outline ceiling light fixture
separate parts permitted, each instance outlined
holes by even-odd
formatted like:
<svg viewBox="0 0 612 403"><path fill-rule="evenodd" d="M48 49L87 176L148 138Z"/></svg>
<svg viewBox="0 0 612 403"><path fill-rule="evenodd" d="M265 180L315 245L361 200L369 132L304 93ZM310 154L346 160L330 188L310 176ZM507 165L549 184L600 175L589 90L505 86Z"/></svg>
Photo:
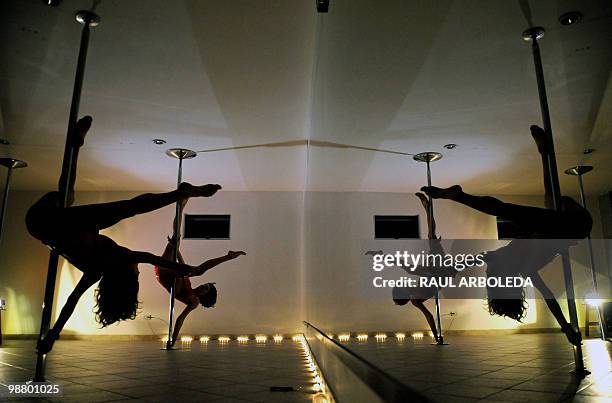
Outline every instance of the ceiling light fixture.
<svg viewBox="0 0 612 403"><path fill-rule="evenodd" d="M0 144L5 145L9 145L10 143L7 139L3 138L0 138Z"/></svg>
<svg viewBox="0 0 612 403"><path fill-rule="evenodd" d="M583 154L590 154L594 152L596 150L592 148L587 148L583 150Z"/></svg>
<svg viewBox="0 0 612 403"><path fill-rule="evenodd" d="M579 22L582 18L582 14L578 11L572 11L564 14L559 17L559 21L562 25L566 26L573 25Z"/></svg>
<svg viewBox="0 0 612 403"><path fill-rule="evenodd" d="M319 13L327 13L329 9L329 0L316 0L316 4L317 10Z"/></svg>
<svg viewBox="0 0 612 403"><path fill-rule="evenodd" d="M162 139L153 139L152 142L157 145L161 145L166 144L166 141Z"/></svg>
<svg viewBox="0 0 612 403"><path fill-rule="evenodd" d="M456 148L457 144L451 143L444 145L444 149L445 148L450 150Z"/></svg>
<svg viewBox="0 0 612 403"><path fill-rule="evenodd" d="M44 3L50 7L56 7L60 5L61 4L61 0L43 0L43 4Z"/></svg>

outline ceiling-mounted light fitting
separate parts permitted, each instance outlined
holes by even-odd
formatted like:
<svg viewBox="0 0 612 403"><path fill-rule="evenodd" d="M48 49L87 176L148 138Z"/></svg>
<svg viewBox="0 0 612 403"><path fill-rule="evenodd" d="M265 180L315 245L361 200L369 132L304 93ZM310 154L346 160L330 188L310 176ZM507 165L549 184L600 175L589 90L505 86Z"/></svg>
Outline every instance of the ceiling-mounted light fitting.
<svg viewBox="0 0 612 403"><path fill-rule="evenodd" d="M566 26L573 25L579 22L582 18L582 14L578 11L572 11L564 14L559 17L559 21L562 25Z"/></svg>
<svg viewBox="0 0 612 403"><path fill-rule="evenodd" d="M60 0L43 0L43 3L50 7L56 7L60 5L62 1Z"/></svg>
<svg viewBox="0 0 612 403"><path fill-rule="evenodd" d="M320 13L327 13L329 9L329 0L315 0L316 2L317 11Z"/></svg>

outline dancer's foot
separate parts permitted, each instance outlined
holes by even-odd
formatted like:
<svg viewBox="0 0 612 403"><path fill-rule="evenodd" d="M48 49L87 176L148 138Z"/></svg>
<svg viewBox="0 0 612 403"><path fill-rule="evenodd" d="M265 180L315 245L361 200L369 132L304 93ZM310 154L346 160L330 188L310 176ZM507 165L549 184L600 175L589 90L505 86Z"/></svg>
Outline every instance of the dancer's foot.
<svg viewBox="0 0 612 403"><path fill-rule="evenodd" d="M199 186L195 186L185 182L184 182L179 185L179 190L184 198L197 197L210 197L222 188L219 184L210 184Z"/></svg>
<svg viewBox="0 0 612 403"><path fill-rule="evenodd" d="M420 200L425 210L428 211L429 207L429 200L425 194L420 192L417 192L416 195Z"/></svg>
<svg viewBox="0 0 612 403"><path fill-rule="evenodd" d="M462 193L462 188L458 185L454 185L448 188L440 188L432 186L425 186L420 189L424 192L428 195L435 199L452 199Z"/></svg>
<svg viewBox="0 0 612 403"><path fill-rule="evenodd" d="M539 153L544 153L547 151L546 142L546 134L544 130L540 127L536 125L531 125L530 128L532 136L537 146Z"/></svg>
<svg viewBox="0 0 612 403"><path fill-rule="evenodd" d="M93 120L91 116L86 116L78 120L73 131L69 135L69 141L72 146L79 148L83 146L85 138L91 126Z"/></svg>

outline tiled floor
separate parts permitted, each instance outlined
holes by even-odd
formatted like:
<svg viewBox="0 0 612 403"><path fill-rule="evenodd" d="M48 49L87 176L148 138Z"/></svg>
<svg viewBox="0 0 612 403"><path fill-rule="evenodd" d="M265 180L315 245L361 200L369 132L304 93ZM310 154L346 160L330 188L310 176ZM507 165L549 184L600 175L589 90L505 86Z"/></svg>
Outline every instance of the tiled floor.
<svg viewBox="0 0 612 403"><path fill-rule="evenodd" d="M449 346L430 345L432 339L426 337L419 342L407 337L403 343L394 337L389 337L383 342L378 342L371 337L366 342L360 342L355 339L343 344L397 379L436 401L443 402L481 401L544 402L572 401L577 402L612 402L611 343L598 340L586 340L583 347L586 367L593 373L581 381L568 373L573 367L573 352L563 335L551 334L526 334L522 335L490 336L453 336L448 338Z"/></svg>
<svg viewBox="0 0 612 403"><path fill-rule="evenodd" d="M264 344L253 341L240 344L234 340L224 345L212 340L206 344L192 343L192 349L168 352L159 350L161 343L149 342L60 341L50 356L48 376L64 385L64 396L50 401L100 402L110 401L188 402L192 401L235 402L253 401L268 402L313 402L312 379L305 367L300 344L286 340L279 344L269 341ZM612 402L612 377L610 359L610 344L595 340L584 341L585 363L592 374L580 382L568 373L573 367L573 352L561 334L486 336L455 336L448 338L449 346L431 346L429 337L416 342L411 339L401 342L391 336L380 344L370 337L367 342L352 341L343 344L406 384L439 402L488 401L552 402L563 401L588 402ZM34 361L32 341L6 341L0 349L0 382L30 380ZM285 386L302 387L300 392L269 392L270 386Z"/></svg>
<svg viewBox="0 0 612 403"><path fill-rule="evenodd" d="M234 341L224 344L213 341L203 344L194 341L190 350L160 351L161 343L141 342L59 341L50 356L47 373L49 378L64 385L63 397L48 400L67 402L137 401L160 402L265 402L309 402L313 401L312 378L307 371L300 344L289 340L278 343L273 342L259 343L252 341L241 343ZM5 341L0 350L0 383L15 381L25 381L32 378L34 364L33 341ZM295 392L270 392L270 386L290 386L303 388Z"/></svg>

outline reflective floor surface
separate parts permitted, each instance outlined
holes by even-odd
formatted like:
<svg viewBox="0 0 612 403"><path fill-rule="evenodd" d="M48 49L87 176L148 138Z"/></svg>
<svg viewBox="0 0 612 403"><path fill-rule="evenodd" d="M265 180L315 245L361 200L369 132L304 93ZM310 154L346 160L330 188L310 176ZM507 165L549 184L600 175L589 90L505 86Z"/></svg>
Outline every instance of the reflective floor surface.
<svg viewBox="0 0 612 403"><path fill-rule="evenodd" d="M200 402L204 401L225 402L311 402L315 396L312 392L312 378L304 362L303 351L300 344L292 341L257 343L252 340L246 343L209 341L206 345L194 340L190 348L173 351L160 351L161 342L141 341L59 341L49 357L48 379L64 384L63 397L47 400L66 402L139 401L158 402ZM34 364L33 341L6 340L0 350L0 383L32 379ZM289 392L270 392L270 386L291 386L301 391Z"/></svg>
<svg viewBox="0 0 612 403"><path fill-rule="evenodd" d="M426 337L414 339L408 334L402 342L391 335L381 342L370 336L365 342L352 339L342 344L402 382L436 401L445 402L479 401L544 402L572 401L577 402L612 402L611 343L593 339L584 341L583 351L587 369L593 373L580 381L569 373L574 367L573 351L563 334L531 334L492 336L452 336L444 339L450 344L445 346L430 345L433 339Z"/></svg>

